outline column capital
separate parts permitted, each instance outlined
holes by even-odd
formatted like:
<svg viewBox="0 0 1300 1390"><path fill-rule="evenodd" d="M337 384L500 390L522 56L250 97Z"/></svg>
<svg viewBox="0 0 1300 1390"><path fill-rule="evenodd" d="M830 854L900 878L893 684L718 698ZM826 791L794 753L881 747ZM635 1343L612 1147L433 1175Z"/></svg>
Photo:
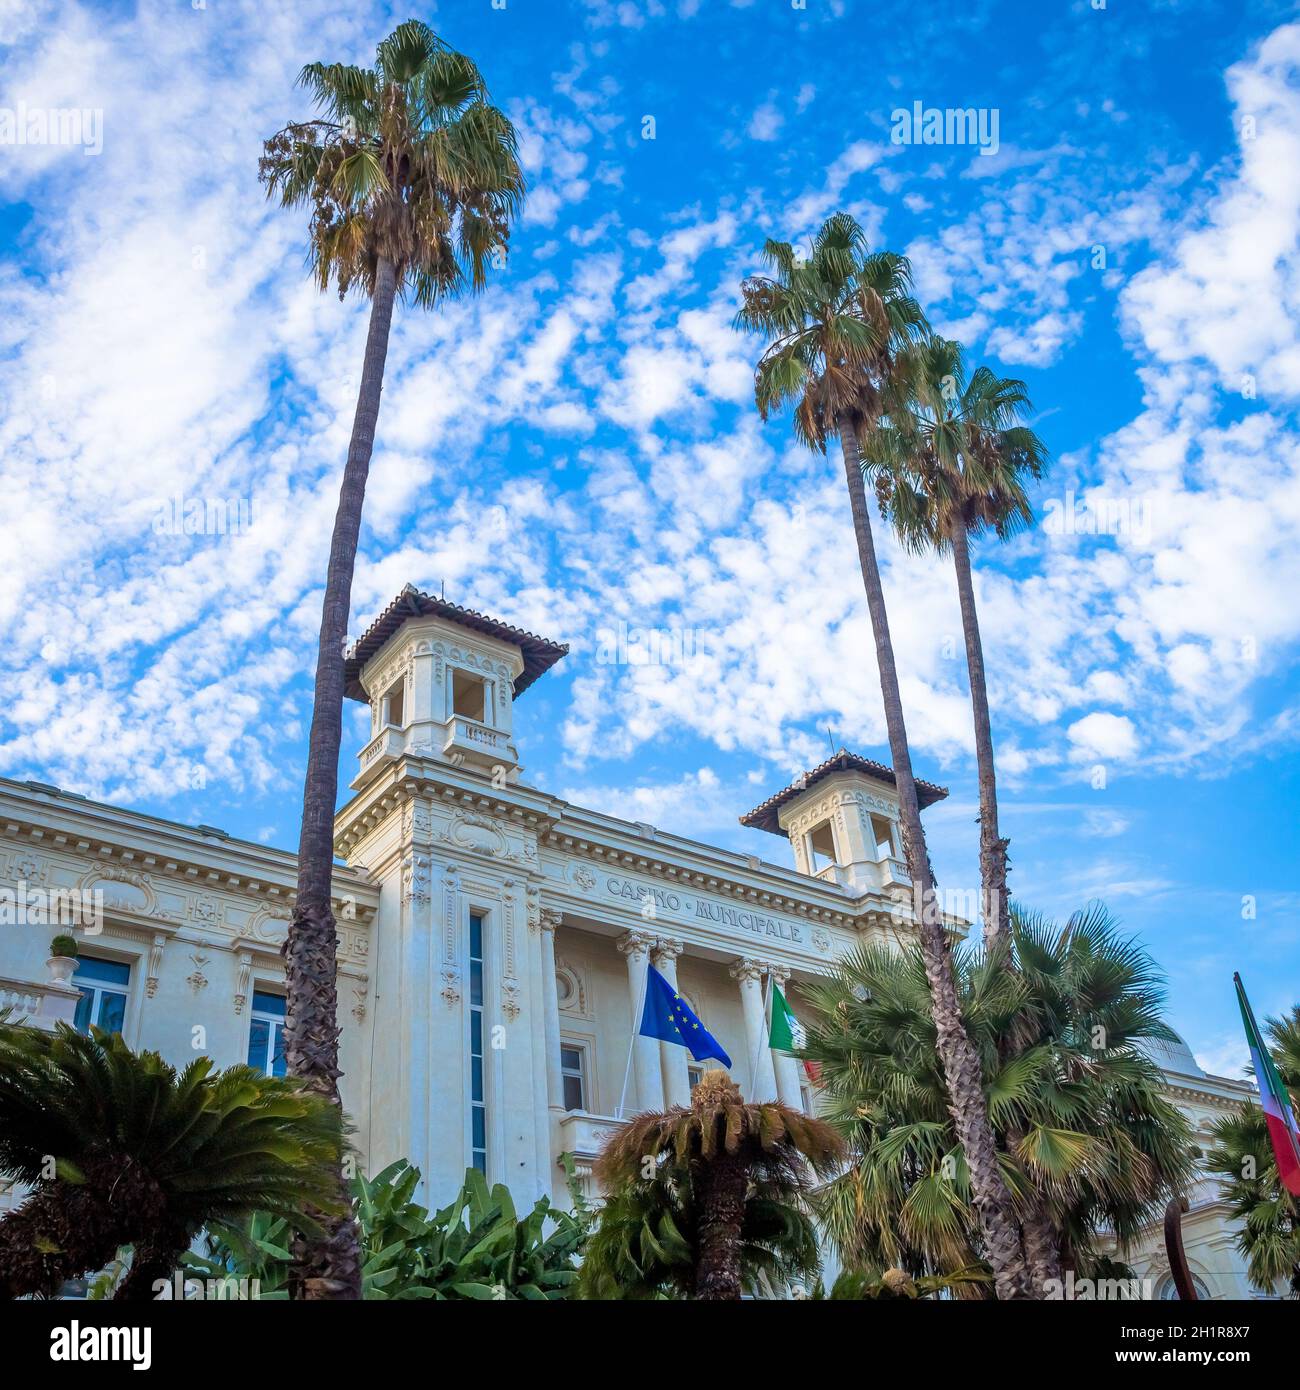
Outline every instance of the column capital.
<svg viewBox="0 0 1300 1390"><path fill-rule="evenodd" d="M686 943L677 939L660 937L656 939L652 948L652 958L657 962L661 960L670 961L676 961L684 952Z"/></svg>
<svg viewBox="0 0 1300 1390"><path fill-rule="evenodd" d="M559 909L546 907L540 909L539 924L541 931L553 934L557 927L562 926L562 913Z"/></svg>
<svg viewBox="0 0 1300 1390"><path fill-rule="evenodd" d="M734 961L729 968L729 973L732 978L740 982L759 981L767 968L766 963L752 958L742 958Z"/></svg>
<svg viewBox="0 0 1300 1390"><path fill-rule="evenodd" d="M655 944L655 937L648 933L631 929L618 939L617 946L618 951L626 956L649 955Z"/></svg>
<svg viewBox="0 0 1300 1390"><path fill-rule="evenodd" d="M769 963L767 967L769 975L777 986L783 990L791 975L791 970L789 966Z"/></svg>

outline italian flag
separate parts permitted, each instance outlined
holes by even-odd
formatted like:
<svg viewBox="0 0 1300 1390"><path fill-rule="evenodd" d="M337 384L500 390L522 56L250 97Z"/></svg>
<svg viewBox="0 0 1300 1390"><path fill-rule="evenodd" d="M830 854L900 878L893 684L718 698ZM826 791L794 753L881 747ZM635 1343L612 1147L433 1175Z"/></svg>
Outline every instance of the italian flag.
<svg viewBox="0 0 1300 1390"><path fill-rule="evenodd" d="M1239 975L1234 974L1234 981L1260 1095L1260 1101L1265 1117L1281 1182L1290 1193L1300 1196L1300 1135L1287 1092L1269 1052L1262 1039Z"/></svg>
<svg viewBox="0 0 1300 1390"><path fill-rule="evenodd" d="M769 1036L769 1048L789 1053L801 1050L806 1044L806 1031L791 1009L783 993L773 980L771 984L771 1016ZM820 1080L820 1068L818 1064L805 1059L803 1063L806 1073L813 1082Z"/></svg>

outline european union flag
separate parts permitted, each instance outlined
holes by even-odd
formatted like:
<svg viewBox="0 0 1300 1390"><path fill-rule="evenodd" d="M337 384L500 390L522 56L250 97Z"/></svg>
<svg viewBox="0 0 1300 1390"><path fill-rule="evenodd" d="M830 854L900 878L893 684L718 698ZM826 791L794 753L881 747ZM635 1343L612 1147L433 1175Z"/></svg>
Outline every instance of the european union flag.
<svg viewBox="0 0 1300 1390"><path fill-rule="evenodd" d="M713 1057L729 1068L732 1061L713 1036L706 1030L686 1003L657 969L648 964L646 996L639 1034L686 1047L697 1062Z"/></svg>

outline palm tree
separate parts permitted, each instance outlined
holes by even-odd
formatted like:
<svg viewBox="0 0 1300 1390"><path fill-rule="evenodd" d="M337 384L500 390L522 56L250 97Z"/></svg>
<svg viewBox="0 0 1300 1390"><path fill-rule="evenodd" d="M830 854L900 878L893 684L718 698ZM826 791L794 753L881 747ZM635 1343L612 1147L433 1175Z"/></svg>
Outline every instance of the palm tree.
<svg viewBox="0 0 1300 1390"><path fill-rule="evenodd" d="M891 517L904 544L914 551L952 552L956 575L973 710L980 807L980 865L987 947L992 949L1005 931L1008 913L1007 842L999 833L995 767L984 660L971 571L969 540L990 531L1004 541L1033 519L1024 484L1043 475L1048 455L1040 438L1020 422L1032 409L1025 384L980 367L967 378L960 344L935 336L904 353L900 376L907 385L891 422L867 434L863 451L883 513Z"/></svg>
<svg viewBox="0 0 1300 1390"><path fill-rule="evenodd" d="M744 280L737 327L762 333L769 340L756 369L756 401L761 417L793 404L794 428L801 442L824 453L829 439L839 437L859 559L873 630L887 731L900 805L900 824L929 984L930 999L953 1118L972 1173L974 1196L1001 1297L1029 1297L1030 1289L1010 1197L999 1172L993 1135L984 1103L979 1060L964 1031L943 922L922 825L863 474L862 439L880 424L901 388L897 358L926 328L924 315L912 295L908 260L890 252L868 253L862 228L842 212L828 219L815 238L810 258L801 261L788 243L767 241L762 255L775 273Z"/></svg>
<svg viewBox="0 0 1300 1390"><path fill-rule="evenodd" d="M829 1176L843 1159L844 1146L837 1132L824 1122L776 1103L747 1104L726 1072L713 1069L692 1090L691 1106L638 1115L609 1140L593 1171L610 1194L584 1260L582 1279L588 1297L651 1297L664 1290L703 1300L735 1300L763 1274L780 1279L816 1270L816 1240L800 1206L812 1175Z"/></svg>
<svg viewBox="0 0 1300 1390"><path fill-rule="evenodd" d="M1300 1200L1282 1185L1262 1108L1249 1103L1237 1114L1218 1119L1212 1129L1214 1145L1205 1156L1206 1170L1219 1176L1221 1190L1239 1224L1235 1245L1248 1262L1248 1277L1263 1292L1272 1293L1279 1282L1287 1285L1291 1298L1300 1298ZM1271 1054L1294 1107L1300 1109L1300 1005L1285 1017L1265 1021Z"/></svg>
<svg viewBox="0 0 1300 1390"><path fill-rule="evenodd" d="M338 64L308 63L299 78L323 113L319 118L289 125L267 141L259 170L269 193L287 207L310 206L310 255L320 289L358 290L372 301L358 400L331 543L322 613L300 837L297 895L285 948L287 983L286 1058L291 1072L337 1102L336 929L331 900L333 840L350 592L394 305L399 294L428 309L466 289L483 289L491 257L502 254L524 190L514 128L488 100L484 81L472 60L446 46L424 23L404 22L379 45L373 70ZM350 1217L339 1217L326 1240L300 1244L301 1292L307 1297L360 1297L358 1234Z"/></svg>
<svg viewBox="0 0 1300 1390"><path fill-rule="evenodd" d="M1060 1277L1063 1267L1093 1277L1112 1237L1123 1251L1191 1179L1193 1154L1188 1120L1162 1095L1163 1077L1143 1044L1173 1036L1161 1017L1163 998L1156 967L1142 947L1123 939L1105 908L1094 906L1071 917L1064 928L1012 908L1005 947L992 957L971 947L958 950L955 961L967 1025L984 1065L989 1111L997 1130L1000 1168L1021 1212L1044 1212L1052 1249L1044 1264L1035 1259L1035 1277ZM805 1056L821 1063L823 1114L849 1141L854 1160L816 1199L818 1213L848 1267L871 1270L895 1265L917 1278L963 1271L989 1255L971 1205L972 1183L934 1053L934 1025L927 1012L925 969L918 950L870 946L849 954L829 981L805 990L813 1008ZM957 1296L981 1296L974 1286Z"/></svg>
<svg viewBox="0 0 1300 1390"><path fill-rule="evenodd" d="M621 1300L692 1299L697 1297L699 1205L689 1171L661 1163L653 1181L626 1185L614 1191L600 1209L598 1221L585 1249L578 1282L579 1298L602 1301ZM803 1202L802 1187L789 1183L787 1174L780 1172L751 1176L739 1240L740 1285L745 1293L762 1294L814 1279L820 1268L820 1251L816 1230Z"/></svg>
<svg viewBox="0 0 1300 1390"><path fill-rule="evenodd" d="M154 1052L134 1054L119 1037L95 1029L86 1037L61 1024L53 1033L0 1022L0 1176L31 1188L23 1203L0 1220L0 1297L55 1293L63 1282L108 1265L121 1246L133 1246L132 1265L116 1296L127 1300L152 1298L155 1280L169 1280L194 1235L210 1222L242 1220L256 1209L290 1218L301 1228L318 1229L304 1207L332 1210L343 1143L339 1108L291 1080L270 1078L244 1065L214 1073L211 1058L197 1058L179 1073Z"/></svg>

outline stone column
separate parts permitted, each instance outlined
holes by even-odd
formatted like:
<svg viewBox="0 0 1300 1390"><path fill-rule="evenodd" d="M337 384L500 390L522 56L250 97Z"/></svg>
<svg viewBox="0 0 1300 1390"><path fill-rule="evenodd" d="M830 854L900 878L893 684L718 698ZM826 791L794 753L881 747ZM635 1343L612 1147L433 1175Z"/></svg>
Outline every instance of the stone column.
<svg viewBox="0 0 1300 1390"><path fill-rule="evenodd" d="M778 1095L781 1102L788 1107L797 1110L803 1110L803 1098L801 1084L802 1064L786 1053L773 1049L771 1055L775 1072ZM780 988L788 1000L789 970L782 967L770 966L769 973L774 985Z"/></svg>
<svg viewBox="0 0 1300 1390"><path fill-rule="evenodd" d="M690 1106L690 1090L687 1049L674 1043L660 1042L663 1088L666 1105ZM653 963L676 992L677 989L677 959L684 949L684 942L660 937L656 942L652 954Z"/></svg>
<svg viewBox="0 0 1300 1390"><path fill-rule="evenodd" d="M632 1063L635 1089L629 1088L624 1110L625 1115L635 1111L662 1111L663 1095L659 1040L637 1034L643 1012L648 964L655 938L643 932L629 931L618 941L618 949L626 956L629 982L629 1013L632 1038Z"/></svg>
<svg viewBox="0 0 1300 1390"><path fill-rule="evenodd" d="M746 1040L745 1070L750 1074L749 1101L760 1102L776 1099L777 1092L771 1051L767 1044L767 1026L764 1014L762 987L761 983L765 968L762 962L746 958L735 961L730 968L730 974L738 982L743 1010Z"/></svg>
<svg viewBox="0 0 1300 1390"><path fill-rule="evenodd" d="M560 1053L560 1027L554 941L555 931L561 921L561 915L557 910L544 908L540 912L540 930L542 953L542 982L545 1031L547 1092L549 1108L563 1109L563 1086Z"/></svg>

